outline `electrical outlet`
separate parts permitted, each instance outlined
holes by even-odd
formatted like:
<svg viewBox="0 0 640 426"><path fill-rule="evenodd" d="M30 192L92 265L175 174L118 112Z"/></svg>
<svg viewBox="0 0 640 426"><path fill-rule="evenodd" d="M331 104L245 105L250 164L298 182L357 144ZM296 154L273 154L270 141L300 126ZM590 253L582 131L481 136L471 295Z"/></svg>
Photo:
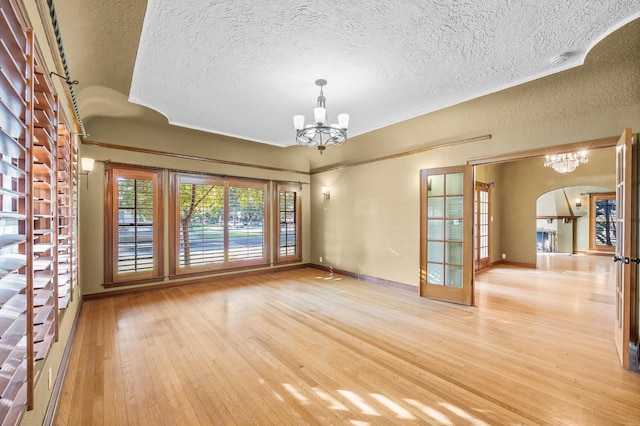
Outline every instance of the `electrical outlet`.
<svg viewBox="0 0 640 426"><path fill-rule="evenodd" d="M507 256L504 252L502 255L502 259L506 259L507 257Z"/></svg>
<svg viewBox="0 0 640 426"><path fill-rule="evenodd" d="M322 263L323 262L323 258L321 255L319 258L319 262Z"/></svg>
<svg viewBox="0 0 640 426"><path fill-rule="evenodd" d="M51 390L53 385L53 380L52 367L50 367L48 371L48 389Z"/></svg>

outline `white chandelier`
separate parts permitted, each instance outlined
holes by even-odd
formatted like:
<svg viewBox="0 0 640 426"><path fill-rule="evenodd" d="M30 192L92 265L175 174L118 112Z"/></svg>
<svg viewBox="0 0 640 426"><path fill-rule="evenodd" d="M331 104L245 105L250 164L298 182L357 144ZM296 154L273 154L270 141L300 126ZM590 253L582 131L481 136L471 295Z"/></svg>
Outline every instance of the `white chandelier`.
<svg viewBox="0 0 640 426"><path fill-rule="evenodd" d="M575 153L567 153L550 155L546 155L545 159L544 166L553 168L556 172L563 173L568 173L574 171L578 165L588 163L589 160L586 156L586 151L582 151Z"/></svg>
<svg viewBox="0 0 640 426"><path fill-rule="evenodd" d="M339 146L345 143L347 139L347 131L349 119L349 114L338 114L338 124L325 124L327 120L326 108L325 103L326 99L323 93L323 88L328 82L323 79L318 79L314 83L320 87L320 94L317 99L317 105L314 109L314 114L315 124L304 125L305 117L302 115L296 115L293 117L296 134L296 140L299 144L317 148L322 153L327 147Z"/></svg>

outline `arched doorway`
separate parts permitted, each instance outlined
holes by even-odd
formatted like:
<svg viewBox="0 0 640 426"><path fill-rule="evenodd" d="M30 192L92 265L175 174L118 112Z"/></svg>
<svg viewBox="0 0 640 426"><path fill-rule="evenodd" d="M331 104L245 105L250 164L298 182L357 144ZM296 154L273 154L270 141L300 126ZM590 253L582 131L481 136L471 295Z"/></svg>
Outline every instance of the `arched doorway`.
<svg viewBox="0 0 640 426"><path fill-rule="evenodd" d="M593 250L599 239L593 237L602 233L597 225L609 223L606 216L612 217L613 209L602 209L600 204L591 202L600 198L607 194L611 194L614 189L597 186L570 186L556 189L541 194L536 201L536 247L537 253L558 253L563 254L586 253L605 250ZM606 233L607 236L615 235L615 231Z"/></svg>

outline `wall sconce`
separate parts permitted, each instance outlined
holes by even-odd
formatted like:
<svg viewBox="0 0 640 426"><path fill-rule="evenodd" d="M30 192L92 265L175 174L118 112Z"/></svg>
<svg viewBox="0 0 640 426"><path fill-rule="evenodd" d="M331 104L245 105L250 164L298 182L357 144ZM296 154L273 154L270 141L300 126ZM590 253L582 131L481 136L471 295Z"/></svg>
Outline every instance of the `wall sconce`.
<svg viewBox="0 0 640 426"><path fill-rule="evenodd" d="M86 157L82 157L81 160L81 170L78 174L87 176L87 189L89 188L88 181L88 177L89 173L93 171L95 160L92 158Z"/></svg>
<svg viewBox="0 0 640 426"><path fill-rule="evenodd" d="M82 157L81 160L81 168L83 173L80 173L86 175L91 172L93 171L95 160L92 158L86 157Z"/></svg>
<svg viewBox="0 0 640 426"><path fill-rule="evenodd" d="M576 198L575 201L575 206L576 208L580 208L582 205L581 198Z"/></svg>
<svg viewBox="0 0 640 426"><path fill-rule="evenodd" d="M323 197L325 201L330 199L330 192L328 188L323 186L322 189L322 191Z"/></svg>

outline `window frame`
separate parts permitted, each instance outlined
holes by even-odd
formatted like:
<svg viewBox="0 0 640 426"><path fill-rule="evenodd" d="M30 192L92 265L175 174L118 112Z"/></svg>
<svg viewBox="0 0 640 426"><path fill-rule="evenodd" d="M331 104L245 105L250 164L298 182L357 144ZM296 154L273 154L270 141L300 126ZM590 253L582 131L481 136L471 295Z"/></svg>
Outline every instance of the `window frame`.
<svg viewBox="0 0 640 426"><path fill-rule="evenodd" d="M273 200L275 236L273 244L273 248L275 255L275 263L278 264L294 262L300 262L302 259L302 215L301 213L302 209L301 188L299 185L282 183L276 183L275 186ZM295 213L294 211L295 220L296 238L295 253L291 255L281 255L281 223L280 218L281 214L280 197L280 192L291 192L295 193Z"/></svg>
<svg viewBox="0 0 640 426"><path fill-rule="evenodd" d="M137 284L156 281L162 278L164 274L164 203L163 199L164 193L164 170L154 168L108 163L106 167L105 228L105 255L105 287L121 285ZM145 180L151 180L153 184L153 222L152 226L153 232L153 268L148 271L128 273L118 273L117 269L118 263L118 211L119 207L118 200L118 188L117 181L120 177L128 179Z"/></svg>
<svg viewBox="0 0 640 426"><path fill-rule="evenodd" d="M589 199L589 250L603 252L615 252L615 244L611 246L601 245L596 244L596 203L601 200L611 200L616 201L616 194L613 192L609 193L604 193L590 194ZM612 216L609 221L615 226L616 221L616 217Z"/></svg>
<svg viewBox="0 0 640 426"><path fill-rule="evenodd" d="M475 184L474 210L474 270L479 271L491 267L491 192L492 184L476 181ZM486 256L483 257L483 248L486 248ZM486 240L486 245L483 245L483 239ZM487 207L483 212L483 206ZM482 199L486 196L486 200Z"/></svg>
<svg viewBox="0 0 640 426"><path fill-rule="evenodd" d="M246 178L230 177L208 174L196 174L185 172L170 172L170 201L169 205L170 217L169 225L170 229L170 275L182 277L192 275L201 275L209 273L233 270L259 266L268 266L270 257L269 243L270 217L268 205L268 181ZM180 265L180 232L181 228L180 217L180 183L211 184L224 186L223 215L223 239L224 261L220 263L212 263L201 265L184 267ZM263 190L263 225L262 258L239 260L230 260L229 255L229 204L230 188L239 188L254 188Z"/></svg>

